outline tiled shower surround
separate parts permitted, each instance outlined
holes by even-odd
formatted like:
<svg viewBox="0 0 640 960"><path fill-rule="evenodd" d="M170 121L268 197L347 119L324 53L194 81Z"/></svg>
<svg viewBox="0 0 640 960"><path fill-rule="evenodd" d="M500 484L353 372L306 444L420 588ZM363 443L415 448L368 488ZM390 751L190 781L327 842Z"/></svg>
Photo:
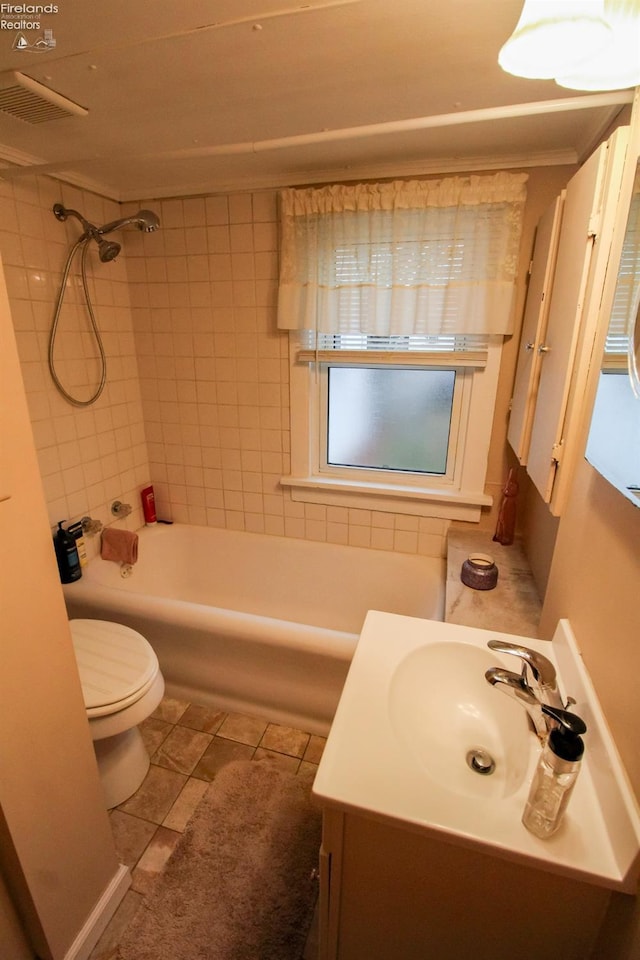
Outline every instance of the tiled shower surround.
<svg viewBox="0 0 640 960"><path fill-rule="evenodd" d="M278 241L276 191L119 204L45 177L0 182L0 245L42 477L51 523L90 516L111 523L110 504L114 499L132 503L132 516L117 523L134 530L142 524L139 490L150 481L154 486L159 517L178 521L436 556L443 556L446 521L379 512L296 503L278 481L289 469L289 335L276 329ZM92 243L88 259L90 289L108 360L107 386L95 405L76 409L56 393L47 369L48 338L65 258L82 227L74 218L60 224L51 211L55 201L76 209L97 225L146 207L158 212L162 228L149 235L130 227L109 236L124 245L119 259L101 264ZM61 317L56 356L60 378L71 392L88 397L99 381L97 353L83 307L77 258ZM97 538L88 544L90 554L97 549Z"/></svg>

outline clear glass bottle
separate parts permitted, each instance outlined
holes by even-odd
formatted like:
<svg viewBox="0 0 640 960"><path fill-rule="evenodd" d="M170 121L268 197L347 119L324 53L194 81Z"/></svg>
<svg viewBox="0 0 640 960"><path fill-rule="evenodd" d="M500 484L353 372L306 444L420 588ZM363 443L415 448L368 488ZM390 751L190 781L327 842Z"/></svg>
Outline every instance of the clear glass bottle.
<svg viewBox="0 0 640 960"><path fill-rule="evenodd" d="M532 833L542 839L550 838L559 828L579 773L584 747L581 735L586 732L586 725L579 717L566 711L543 706L543 711L557 722L558 726L551 730L533 779L522 819L523 824Z"/></svg>

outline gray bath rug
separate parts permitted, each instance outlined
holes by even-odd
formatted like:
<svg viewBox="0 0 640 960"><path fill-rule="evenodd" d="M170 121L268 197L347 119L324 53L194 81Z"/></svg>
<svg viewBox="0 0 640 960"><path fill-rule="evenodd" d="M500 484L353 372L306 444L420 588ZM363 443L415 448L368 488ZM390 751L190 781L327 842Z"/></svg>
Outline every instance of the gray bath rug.
<svg viewBox="0 0 640 960"><path fill-rule="evenodd" d="M149 898L145 900L129 926L119 946L120 960L301 960L315 904L317 883L310 876L318 861L321 829L320 811L309 800L310 780L278 770L270 761L236 761L225 766L211 784Z"/></svg>

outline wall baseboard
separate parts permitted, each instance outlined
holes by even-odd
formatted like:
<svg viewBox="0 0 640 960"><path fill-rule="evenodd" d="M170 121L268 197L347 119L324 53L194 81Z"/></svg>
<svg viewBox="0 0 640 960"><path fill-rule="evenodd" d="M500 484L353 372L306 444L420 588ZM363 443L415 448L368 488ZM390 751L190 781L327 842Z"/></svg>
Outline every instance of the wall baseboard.
<svg viewBox="0 0 640 960"><path fill-rule="evenodd" d="M129 868L121 864L100 897L65 955L64 960L87 960L90 954L121 902L132 883Z"/></svg>

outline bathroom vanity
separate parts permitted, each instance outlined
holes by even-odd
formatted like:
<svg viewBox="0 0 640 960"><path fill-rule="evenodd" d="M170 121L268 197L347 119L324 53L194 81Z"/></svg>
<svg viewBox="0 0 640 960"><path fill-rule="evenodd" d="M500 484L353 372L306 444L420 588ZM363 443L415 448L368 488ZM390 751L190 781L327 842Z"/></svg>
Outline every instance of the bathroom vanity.
<svg viewBox="0 0 640 960"><path fill-rule="evenodd" d="M320 960L514 960L583 960L591 954L612 890L634 892L640 866L640 819L568 622L562 620L552 644L486 630L371 611L367 617L312 791L323 807L320 910ZM514 658L487 649L489 639L521 643L545 655L556 665L561 696L576 698L575 710L587 723L585 760L562 827L554 837L542 841L528 832L520 821L541 747L522 706L488 684L483 673L493 665L519 670ZM489 753L495 766L492 775L479 774L470 759L478 747Z"/></svg>

